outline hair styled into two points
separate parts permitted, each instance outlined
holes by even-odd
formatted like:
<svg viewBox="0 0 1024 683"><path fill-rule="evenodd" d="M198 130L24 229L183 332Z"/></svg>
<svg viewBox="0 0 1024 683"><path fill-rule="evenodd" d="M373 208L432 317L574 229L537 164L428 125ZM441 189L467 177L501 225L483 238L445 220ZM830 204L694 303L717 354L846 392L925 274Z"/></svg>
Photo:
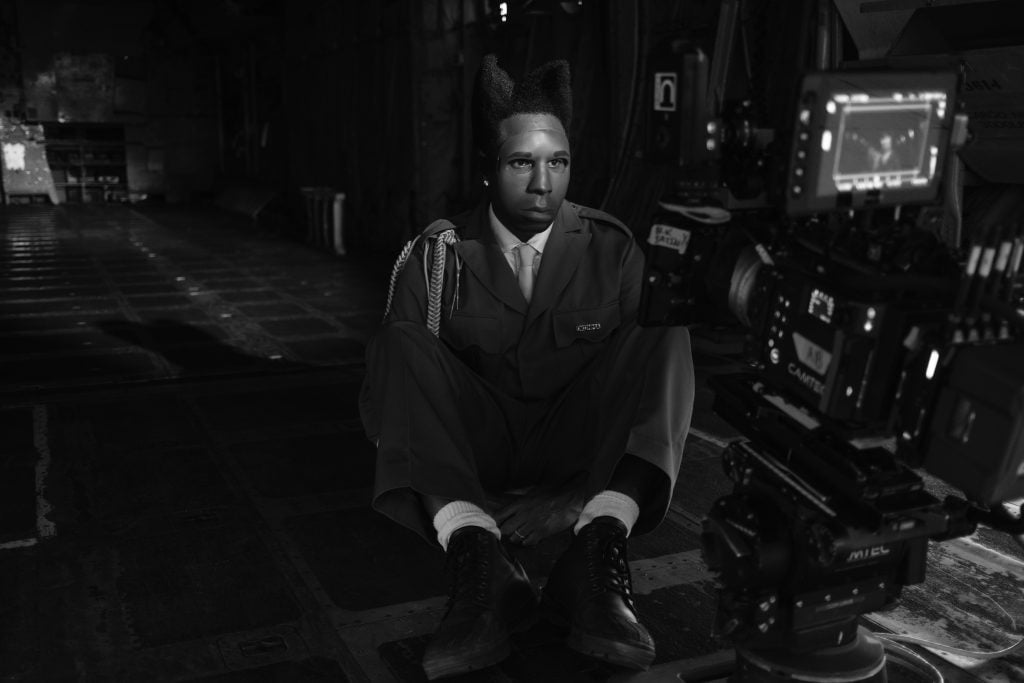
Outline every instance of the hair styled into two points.
<svg viewBox="0 0 1024 683"><path fill-rule="evenodd" d="M516 83L504 69L498 66L496 54L489 54L484 58L475 83L472 102L474 141L481 152L490 153L500 145L499 133L501 121L518 114L550 114L559 119L564 129L568 132L572 116L572 101L569 63L564 60L555 60L542 65L526 74Z"/></svg>

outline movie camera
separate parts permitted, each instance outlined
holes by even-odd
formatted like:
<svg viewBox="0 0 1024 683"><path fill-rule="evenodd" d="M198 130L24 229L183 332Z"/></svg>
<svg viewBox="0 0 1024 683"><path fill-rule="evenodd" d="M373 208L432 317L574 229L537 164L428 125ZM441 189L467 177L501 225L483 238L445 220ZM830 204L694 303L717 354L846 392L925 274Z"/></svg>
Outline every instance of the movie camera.
<svg viewBox="0 0 1024 683"><path fill-rule="evenodd" d="M941 226L949 217L948 171L968 136L966 118L958 109L958 76L953 72L815 72L804 77L783 157L756 166L784 182L763 178L743 185L768 189L760 206L729 212L718 174L706 169L737 167L706 152L728 155L729 144L700 144L731 125L717 118L689 113L691 135L679 148L701 151L690 160L680 154L680 181L663 201L650 229L640 317L643 326L738 321L746 330L745 354L751 371L713 378L714 409L745 436L726 448L722 460L735 489L714 504L705 518L702 539L705 560L720 580L717 632L734 642L738 656L734 681L819 680L885 680L885 655L880 643L857 626L858 616L892 604L904 586L924 580L928 542L968 535L982 523L1018 536L1024 525L1001 504L1024 496L1024 323L1017 280L1024 251L1024 235L1015 222L993 223L962 245L941 239ZM964 492L940 502L927 488L919 468Z"/></svg>

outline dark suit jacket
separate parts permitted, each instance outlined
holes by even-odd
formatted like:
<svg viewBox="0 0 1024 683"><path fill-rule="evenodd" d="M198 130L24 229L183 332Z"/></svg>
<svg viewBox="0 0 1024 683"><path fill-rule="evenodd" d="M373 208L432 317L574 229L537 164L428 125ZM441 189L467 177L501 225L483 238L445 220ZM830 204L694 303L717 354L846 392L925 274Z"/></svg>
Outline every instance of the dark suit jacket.
<svg viewBox="0 0 1024 683"><path fill-rule="evenodd" d="M615 218L601 211L564 202L557 216L544 251L531 303L526 302L491 230L486 204L451 220L434 222L424 233L426 237L454 227L460 240L447 254L442 316L439 337L455 354L482 377L512 397L533 400L553 397L569 384L619 327L635 321L639 302L644 259L629 230ZM398 280L388 321L404 320L426 323L427 291L422 247L414 251Z"/></svg>

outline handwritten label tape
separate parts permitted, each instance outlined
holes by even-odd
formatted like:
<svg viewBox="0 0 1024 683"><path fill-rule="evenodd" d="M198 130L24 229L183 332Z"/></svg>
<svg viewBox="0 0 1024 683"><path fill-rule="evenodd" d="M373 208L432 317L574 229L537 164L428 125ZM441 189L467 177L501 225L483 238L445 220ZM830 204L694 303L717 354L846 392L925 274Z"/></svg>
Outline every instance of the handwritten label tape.
<svg viewBox="0 0 1024 683"><path fill-rule="evenodd" d="M661 224L654 224L651 229L648 239L648 243L657 246L670 249L682 254L686 252L691 236L690 231L672 226Z"/></svg>

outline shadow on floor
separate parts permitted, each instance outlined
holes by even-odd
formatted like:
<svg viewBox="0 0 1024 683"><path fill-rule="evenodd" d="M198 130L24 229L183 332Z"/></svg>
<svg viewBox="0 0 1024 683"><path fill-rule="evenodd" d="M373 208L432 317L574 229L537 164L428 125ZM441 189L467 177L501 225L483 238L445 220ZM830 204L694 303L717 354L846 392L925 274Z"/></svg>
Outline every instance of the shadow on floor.
<svg viewBox="0 0 1024 683"><path fill-rule="evenodd" d="M207 330L172 319L159 319L143 323L119 319L96 321L95 326L107 334L162 356L169 362L179 367L183 376L191 374L204 374L214 370L218 372L284 372L308 369L312 366L282 358L264 358L243 352L223 341Z"/></svg>

